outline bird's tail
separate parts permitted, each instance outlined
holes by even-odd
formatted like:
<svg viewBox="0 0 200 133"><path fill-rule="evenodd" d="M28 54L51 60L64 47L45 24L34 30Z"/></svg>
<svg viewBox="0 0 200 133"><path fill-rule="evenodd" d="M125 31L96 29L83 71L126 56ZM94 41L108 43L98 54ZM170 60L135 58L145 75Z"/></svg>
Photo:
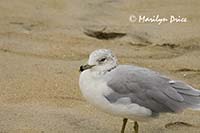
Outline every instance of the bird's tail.
<svg viewBox="0 0 200 133"><path fill-rule="evenodd" d="M184 103L188 105L188 108L190 108L194 110L200 110L200 90L196 89L195 89L192 87L180 81L178 81L174 83L173 82L172 86L184 99Z"/></svg>

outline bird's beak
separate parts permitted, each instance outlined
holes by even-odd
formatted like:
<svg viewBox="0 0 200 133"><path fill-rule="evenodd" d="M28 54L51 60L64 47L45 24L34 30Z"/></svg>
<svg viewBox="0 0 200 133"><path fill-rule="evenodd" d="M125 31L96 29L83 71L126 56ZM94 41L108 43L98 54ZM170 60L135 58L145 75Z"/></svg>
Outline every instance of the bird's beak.
<svg viewBox="0 0 200 133"><path fill-rule="evenodd" d="M95 66L96 65L91 65L85 64L87 65L81 65L79 71L82 72L85 70L89 69Z"/></svg>

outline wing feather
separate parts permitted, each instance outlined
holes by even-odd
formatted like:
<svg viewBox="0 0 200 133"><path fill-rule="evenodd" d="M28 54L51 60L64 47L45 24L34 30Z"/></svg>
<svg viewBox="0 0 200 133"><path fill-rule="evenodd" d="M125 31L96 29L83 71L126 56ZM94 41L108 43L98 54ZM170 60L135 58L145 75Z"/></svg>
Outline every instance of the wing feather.
<svg viewBox="0 0 200 133"><path fill-rule="evenodd" d="M197 90L184 83L179 81L171 83L169 78L163 76L158 73L145 68L141 68L141 67L121 65L122 66L119 66L114 70L110 72L108 77L113 77L108 79L107 85L113 90L113 92L105 96L110 102L115 102L120 98L125 97L129 97L131 100L131 102L136 103L147 108L151 109L154 113L167 112L177 112L181 111L186 108L196 106L194 105L200 104L200 91Z"/></svg>

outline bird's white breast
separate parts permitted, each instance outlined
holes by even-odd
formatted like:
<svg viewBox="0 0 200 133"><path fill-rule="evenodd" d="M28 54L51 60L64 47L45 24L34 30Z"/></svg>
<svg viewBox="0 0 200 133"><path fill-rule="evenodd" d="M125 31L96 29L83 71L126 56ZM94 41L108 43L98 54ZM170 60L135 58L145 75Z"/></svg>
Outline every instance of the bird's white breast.
<svg viewBox="0 0 200 133"><path fill-rule="evenodd" d="M106 84L105 81L103 81L101 77L97 76L96 73L93 73L88 70L82 72L80 76L79 83L81 91L84 97L88 102L97 107L103 108L102 107L102 105L110 104L108 102L103 95L107 93L110 93L109 89Z"/></svg>

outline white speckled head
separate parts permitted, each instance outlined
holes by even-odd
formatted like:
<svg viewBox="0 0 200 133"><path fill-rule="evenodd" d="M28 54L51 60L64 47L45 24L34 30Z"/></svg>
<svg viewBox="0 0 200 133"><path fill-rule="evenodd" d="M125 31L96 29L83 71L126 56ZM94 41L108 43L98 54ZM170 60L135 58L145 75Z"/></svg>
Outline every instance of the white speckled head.
<svg viewBox="0 0 200 133"><path fill-rule="evenodd" d="M88 62L89 65L97 65L91 69L94 69L92 70L101 71L109 71L111 69L116 67L117 65L117 59L115 55L113 54L111 50L105 49L99 49L94 51L90 54Z"/></svg>

